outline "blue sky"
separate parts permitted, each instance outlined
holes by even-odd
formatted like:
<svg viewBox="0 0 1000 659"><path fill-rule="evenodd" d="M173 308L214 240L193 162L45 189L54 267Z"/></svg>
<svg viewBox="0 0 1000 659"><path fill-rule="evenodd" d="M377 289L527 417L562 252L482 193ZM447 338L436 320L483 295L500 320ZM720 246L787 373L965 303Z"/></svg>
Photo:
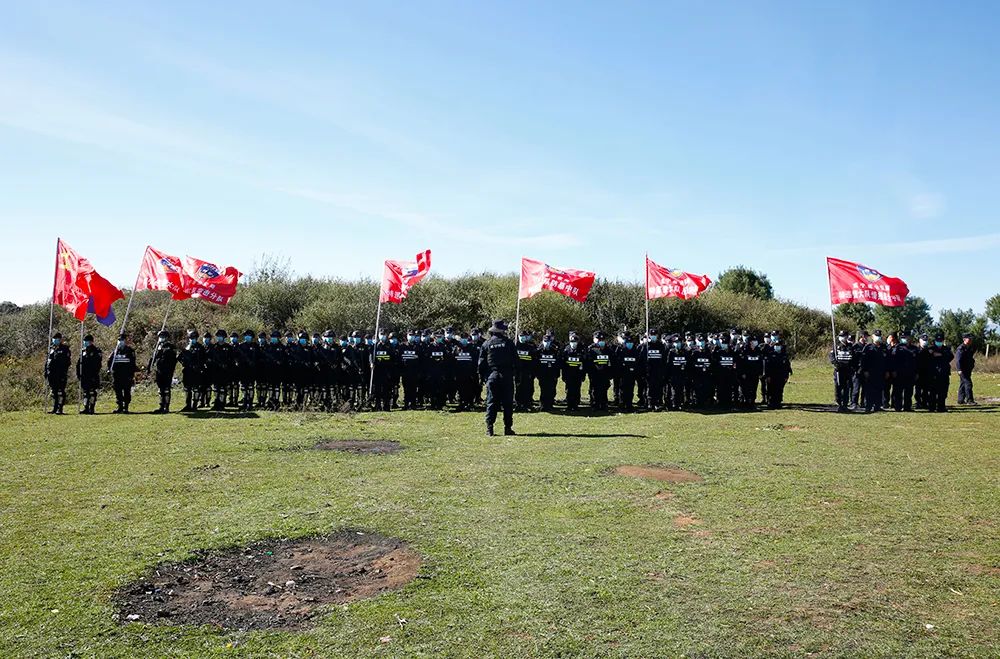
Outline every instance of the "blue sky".
<svg viewBox="0 0 1000 659"><path fill-rule="evenodd" d="M741 263L767 272L780 296L824 308L828 303L824 256L858 260L904 280L934 308L981 306L999 287L996 274L1000 245L1000 47L994 31L1000 20L1000 3L627 2L217 3L28 3L3 0L0 43L0 298L22 303L46 298L50 291L55 237L61 236L118 284L131 286L145 244L250 270L262 253L288 257L297 272L325 276L377 276L384 258L410 258L422 248L433 249L433 270L448 275L481 270L514 271L521 255L640 281L644 252L665 265L711 274Z"/></svg>

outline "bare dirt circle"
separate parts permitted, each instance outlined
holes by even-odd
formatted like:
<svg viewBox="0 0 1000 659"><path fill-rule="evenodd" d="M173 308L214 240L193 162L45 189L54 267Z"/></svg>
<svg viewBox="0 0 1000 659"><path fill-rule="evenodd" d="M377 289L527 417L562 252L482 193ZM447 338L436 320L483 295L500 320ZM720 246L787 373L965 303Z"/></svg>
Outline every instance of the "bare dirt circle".
<svg viewBox="0 0 1000 659"><path fill-rule="evenodd" d="M195 558L182 562L157 565L142 579L120 589L114 598L121 623L131 622L208 625L237 630L262 629L295 629L305 627L322 605L347 603L401 588L417 576L421 562L421 557L402 540L346 529L328 536L290 540L265 540L243 547L198 552Z"/></svg>
<svg viewBox="0 0 1000 659"><path fill-rule="evenodd" d="M702 482L704 479L696 473L677 467L666 467L642 465L621 465L614 468L613 473L618 475L676 483Z"/></svg>
<svg viewBox="0 0 1000 659"><path fill-rule="evenodd" d="M315 450L333 450L359 454L386 454L400 452L404 448L398 441L388 440L369 440L351 439L349 440L322 440L316 443L312 448Z"/></svg>

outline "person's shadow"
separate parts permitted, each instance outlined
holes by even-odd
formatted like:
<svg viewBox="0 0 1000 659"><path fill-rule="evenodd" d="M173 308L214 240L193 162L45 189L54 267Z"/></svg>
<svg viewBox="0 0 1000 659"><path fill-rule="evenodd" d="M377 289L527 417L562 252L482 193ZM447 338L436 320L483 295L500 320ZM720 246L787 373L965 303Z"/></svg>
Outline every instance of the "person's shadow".
<svg viewBox="0 0 1000 659"><path fill-rule="evenodd" d="M528 433L518 432L516 436L527 437L561 437L584 438L648 438L647 435L624 433L570 433L542 432Z"/></svg>

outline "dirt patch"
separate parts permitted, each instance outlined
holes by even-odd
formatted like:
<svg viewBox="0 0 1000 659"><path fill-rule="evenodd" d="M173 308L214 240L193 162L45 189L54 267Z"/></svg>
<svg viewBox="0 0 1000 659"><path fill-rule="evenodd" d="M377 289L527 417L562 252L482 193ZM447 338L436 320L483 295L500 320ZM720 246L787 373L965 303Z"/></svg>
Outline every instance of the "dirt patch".
<svg viewBox="0 0 1000 659"><path fill-rule="evenodd" d="M420 556L402 541L373 534L347 530L329 536L291 540L266 540L240 548L198 552L195 558L183 562L157 565L144 578L122 588L114 597L121 622L209 625L238 630L275 628L292 629L305 627L322 605L349 603L401 588L416 577L421 563Z"/></svg>
<svg viewBox="0 0 1000 659"><path fill-rule="evenodd" d="M692 516L684 515L682 514L675 517L673 520L674 525L681 528L701 524L701 520L698 519Z"/></svg>
<svg viewBox="0 0 1000 659"><path fill-rule="evenodd" d="M654 499L663 501L673 499L675 495L669 491L660 490L653 495Z"/></svg>
<svg viewBox="0 0 1000 659"><path fill-rule="evenodd" d="M773 424L764 426L757 429L764 431L788 431L797 432L806 430L805 427L797 425L787 425L778 423L780 424Z"/></svg>
<svg viewBox="0 0 1000 659"><path fill-rule="evenodd" d="M701 482L705 479L696 473L677 467L667 467L632 465L620 465L613 470L613 474L638 478L642 478L677 483Z"/></svg>
<svg viewBox="0 0 1000 659"><path fill-rule="evenodd" d="M967 570L972 574L978 576L989 576L1000 577L1000 567L973 564L967 566Z"/></svg>
<svg viewBox="0 0 1000 659"><path fill-rule="evenodd" d="M398 441L386 440L366 440L352 439L350 440L322 440L316 443L312 448L316 450L334 450L358 454L386 454L400 452L404 448Z"/></svg>

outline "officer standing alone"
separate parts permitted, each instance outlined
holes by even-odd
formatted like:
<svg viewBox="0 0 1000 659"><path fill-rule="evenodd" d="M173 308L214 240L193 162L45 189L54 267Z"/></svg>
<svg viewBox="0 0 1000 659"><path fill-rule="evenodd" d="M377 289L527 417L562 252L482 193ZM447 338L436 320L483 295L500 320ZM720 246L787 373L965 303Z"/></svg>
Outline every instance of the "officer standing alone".
<svg viewBox="0 0 1000 659"><path fill-rule="evenodd" d="M117 344L108 361L108 369L112 376L112 382L116 398L117 408L112 412L128 414L131 400L131 392L134 382L134 378L136 370L136 357L133 348L127 345L124 333L119 338Z"/></svg>
<svg viewBox="0 0 1000 659"><path fill-rule="evenodd" d="M973 334L967 333L962 336L962 344L958 346L955 352L955 359L960 378L958 393L958 404L963 405L977 405L973 393L973 385L971 377L975 364L973 340Z"/></svg>
<svg viewBox="0 0 1000 659"><path fill-rule="evenodd" d="M505 320L496 320L490 330L491 337L482 347L479 363L479 372L486 384L486 435L494 436L494 425L498 413L502 409L505 435L515 435L513 428L514 365L517 358L515 344L506 336L507 324Z"/></svg>

